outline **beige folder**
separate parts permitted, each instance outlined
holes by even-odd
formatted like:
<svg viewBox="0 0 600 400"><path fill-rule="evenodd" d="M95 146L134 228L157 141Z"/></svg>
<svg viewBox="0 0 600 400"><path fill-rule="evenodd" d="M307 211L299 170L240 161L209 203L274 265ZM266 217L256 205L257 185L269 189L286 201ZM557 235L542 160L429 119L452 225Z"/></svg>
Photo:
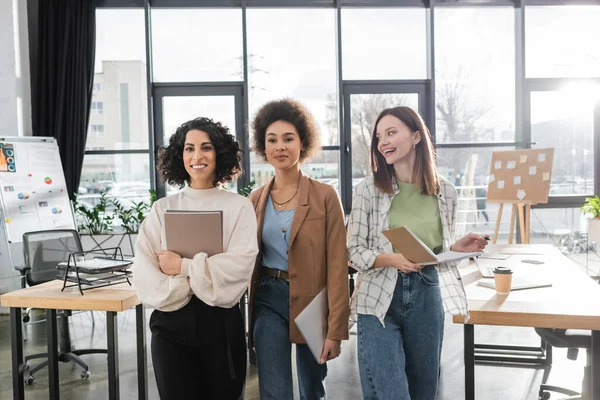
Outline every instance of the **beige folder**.
<svg viewBox="0 0 600 400"><path fill-rule="evenodd" d="M171 251L178 254L183 258L193 259L195 255L202 252L207 254L209 257L223 252L223 234L222 211L200 211L178 210L166 210L164 214L164 229L163 238L167 250Z"/></svg>
<svg viewBox="0 0 600 400"><path fill-rule="evenodd" d="M481 255L481 252L475 252L471 253L463 252L447 251L436 255L407 227L403 227L387 230L382 232L384 235L403 256L410 261L416 264L423 265L433 265L445 262L456 262L465 259Z"/></svg>

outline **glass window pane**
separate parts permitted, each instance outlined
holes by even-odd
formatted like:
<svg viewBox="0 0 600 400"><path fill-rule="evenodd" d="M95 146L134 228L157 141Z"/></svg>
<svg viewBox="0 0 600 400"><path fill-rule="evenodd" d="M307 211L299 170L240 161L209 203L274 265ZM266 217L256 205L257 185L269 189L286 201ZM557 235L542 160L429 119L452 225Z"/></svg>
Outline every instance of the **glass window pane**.
<svg viewBox="0 0 600 400"><path fill-rule="evenodd" d="M85 155L81 177L78 199L91 198L97 198L101 192L106 192L108 196L113 197L126 198L130 200L145 199L149 198L150 181L149 158L148 154L104 154L102 155Z"/></svg>
<svg viewBox="0 0 600 400"><path fill-rule="evenodd" d="M303 164L301 168L304 173L312 178L328 184L334 187L339 197L340 189L340 177L339 158L340 154L338 150L334 150L332 151L322 151L319 157L312 160L309 160Z"/></svg>
<svg viewBox="0 0 600 400"><path fill-rule="evenodd" d="M207 117L221 123L228 128L231 134L236 136L235 117L235 96L166 96L162 98L163 114L163 124L164 128L163 137L163 145L168 145L169 139L180 125L189 120L199 117ZM167 184L167 195L175 193L180 189ZM226 185L227 189L236 190L237 186L236 181Z"/></svg>
<svg viewBox="0 0 600 400"><path fill-rule="evenodd" d="M579 208L560 208L558 209L532 209L531 214L531 243L536 243L551 244L555 246L570 258L577 262L584 269L588 261L587 257L589 248L587 239L588 221L581 213ZM591 262L589 265L597 276L600 265L596 261L594 266ZM598 258L590 250L589 254L590 260L597 260Z"/></svg>
<svg viewBox="0 0 600 400"><path fill-rule="evenodd" d="M374 127L373 125L380 112L387 108L399 106L408 106L418 111L418 93L392 93L390 94L350 94L351 118L352 152L352 167L353 187L362 179L370 174L370 155L371 137Z"/></svg>
<svg viewBox="0 0 600 400"><path fill-rule="evenodd" d="M335 21L335 9L248 9L247 13L250 119L262 105L269 101L284 97L290 97L303 103L314 116L320 128L322 145L334 145L339 143L337 80L336 70Z"/></svg>
<svg viewBox="0 0 600 400"><path fill-rule="evenodd" d="M382 8L374 9L356 8L354 9L342 9L341 17L342 27L342 63L343 76L344 80L389 79L427 79L426 9L416 8Z"/></svg>
<svg viewBox="0 0 600 400"><path fill-rule="evenodd" d="M243 81L242 40L242 14L241 9L152 9L152 34L153 70L154 80L158 82Z"/></svg>
<svg viewBox="0 0 600 400"><path fill-rule="evenodd" d="M333 186L339 195L340 189L339 150L321 151L318 157L312 160L308 160L300 166L304 174L318 180ZM255 189L267 183L274 175L274 168L269 164L252 153L251 156L251 166L250 181L255 181Z"/></svg>
<svg viewBox="0 0 600 400"><path fill-rule="evenodd" d="M534 6L526 8L525 14L526 64L526 77L600 77L600 47L597 40L600 35L600 6Z"/></svg>
<svg viewBox="0 0 600 400"><path fill-rule="evenodd" d="M101 148L108 150L139 149L148 149L148 119L147 98L144 12L140 9L98 9L96 13L96 50L94 86L89 124L103 127L103 135L87 135L86 149Z"/></svg>
<svg viewBox="0 0 600 400"><path fill-rule="evenodd" d="M499 203L486 202L487 190L493 151L513 150L508 147L500 148L437 148L437 158L438 172L457 187L458 197L457 230L456 237L460 237L472 231L483 233L493 234L498 214ZM499 239L507 239L510 221L510 207L505 207L499 231Z"/></svg>
<svg viewBox="0 0 600 400"><path fill-rule="evenodd" d="M200 117L207 117L212 119L216 122L220 122L224 125L229 128L231 134L236 136L235 117L235 96L167 96L162 98L163 114L163 124L164 128L163 137L163 144L168 145L169 139L180 125L186 121Z"/></svg>
<svg viewBox="0 0 600 400"><path fill-rule="evenodd" d="M532 141L537 143L536 148L543 148L550 147L555 148L550 189L550 195L590 194L594 193L594 109L600 100L600 88L592 85L584 86L571 86L559 91L531 92L531 131Z"/></svg>
<svg viewBox="0 0 600 400"><path fill-rule="evenodd" d="M514 41L514 11L513 7L467 8L436 8L435 17L436 96L436 138L438 143L515 141L515 82Z"/></svg>

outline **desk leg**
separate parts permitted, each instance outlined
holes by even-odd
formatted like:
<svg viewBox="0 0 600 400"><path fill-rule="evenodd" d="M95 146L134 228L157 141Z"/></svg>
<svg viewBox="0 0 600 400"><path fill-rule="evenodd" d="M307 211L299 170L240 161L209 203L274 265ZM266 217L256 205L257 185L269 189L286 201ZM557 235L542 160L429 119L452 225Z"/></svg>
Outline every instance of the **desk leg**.
<svg viewBox="0 0 600 400"><path fill-rule="evenodd" d="M108 379L109 399L114 400L119 400L119 379L118 356L118 342L117 319L117 313L109 311L107 313L107 332L108 364Z"/></svg>
<svg viewBox="0 0 600 400"><path fill-rule="evenodd" d="M46 316L48 360L48 372L49 394L49 399L54 400L54 399L58 400L60 398L59 389L58 353L57 332L57 310L53 309L46 309Z"/></svg>
<svg viewBox="0 0 600 400"><path fill-rule="evenodd" d="M145 308L143 304L136 305L136 326L137 348L138 390L138 400L147 400L148 395L147 390L147 371L146 348L146 323Z"/></svg>
<svg viewBox="0 0 600 400"><path fill-rule="evenodd" d="M592 331L592 338L591 361L591 400L600 400L600 331Z"/></svg>
<svg viewBox="0 0 600 400"><path fill-rule="evenodd" d="M12 307L10 310L11 330L12 360L13 400L24 400L23 354L23 337L21 308L17 307Z"/></svg>
<svg viewBox="0 0 600 400"><path fill-rule="evenodd" d="M464 353L465 375L465 400L475 400L474 364L475 360L474 351L474 325L468 324L464 324Z"/></svg>

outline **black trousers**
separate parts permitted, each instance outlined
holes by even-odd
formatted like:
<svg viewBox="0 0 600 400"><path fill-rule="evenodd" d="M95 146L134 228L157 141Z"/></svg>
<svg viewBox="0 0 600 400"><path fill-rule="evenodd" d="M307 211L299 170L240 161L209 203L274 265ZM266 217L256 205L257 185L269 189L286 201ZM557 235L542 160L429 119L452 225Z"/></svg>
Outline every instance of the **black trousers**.
<svg viewBox="0 0 600 400"><path fill-rule="evenodd" d="M169 312L154 311L150 320L150 328L152 333L151 352L158 389L161 400L212 399L234 400L243 399L246 373L246 348L245 331L239 306L228 309L209 306L193 295L189 303L179 311Z"/></svg>

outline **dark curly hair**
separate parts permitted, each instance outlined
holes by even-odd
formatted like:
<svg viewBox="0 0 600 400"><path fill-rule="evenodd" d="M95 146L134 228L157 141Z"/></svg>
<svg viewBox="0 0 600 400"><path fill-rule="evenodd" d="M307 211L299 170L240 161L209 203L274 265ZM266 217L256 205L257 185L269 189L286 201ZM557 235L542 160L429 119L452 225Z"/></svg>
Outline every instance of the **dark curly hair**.
<svg viewBox="0 0 600 400"><path fill-rule="evenodd" d="M266 161L265 144L267 129L272 123L282 120L292 124L298 132L302 147L300 154L300 162L314 155L320 148L320 137L317 125L312 115L304 105L292 99L286 98L269 102L262 106L257 112L253 120L251 125L254 135L254 152Z"/></svg>
<svg viewBox="0 0 600 400"><path fill-rule="evenodd" d="M233 135L229 134L229 129L219 122L215 122L209 118L200 117L183 123L170 138L168 147L159 147L157 169L159 170L164 181L171 185L177 185L181 188L191 180L183 162L183 152L187 133L191 130L199 130L207 133L214 147L216 154L215 178L213 182L215 186L224 182L231 182L241 171L241 150Z"/></svg>

